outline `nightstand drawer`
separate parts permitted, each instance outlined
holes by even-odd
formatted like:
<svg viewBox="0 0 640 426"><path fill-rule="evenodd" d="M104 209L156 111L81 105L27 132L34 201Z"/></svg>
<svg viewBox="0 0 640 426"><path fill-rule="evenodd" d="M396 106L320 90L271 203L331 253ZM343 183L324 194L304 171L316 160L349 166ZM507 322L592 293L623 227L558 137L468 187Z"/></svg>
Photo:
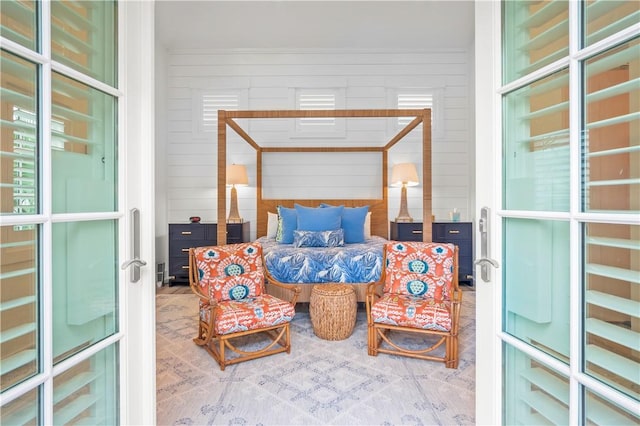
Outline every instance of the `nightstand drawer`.
<svg viewBox="0 0 640 426"><path fill-rule="evenodd" d="M434 222L432 229L434 241L442 241L451 242L459 240L472 240L472 228L471 223L466 222L454 223L450 223Z"/></svg>
<svg viewBox="0 0 640 426"><path fill-rule="evenodd" d="M169 268L169 275L175 277L174 280L177 281L188 281L188 257L170 257Z"/></svg>
<svg viewBox="0 0 640 426"><path fill-rule="evenodd" d="M214 240L208 240L200 239L202 240L188 239L177 239L171 241L169 252L169 257L173 257L188 256L189 248L196 247L212 246L216 244Z"/></svg>
<svg viewBox="0 0 640 426"><path fill-rule="evenodd" d="M215 224L171 224L169 228L169 236L170 240L204 240L216 237L216 230L217 228Z"/></svg>
<svg viewBox="0 0 640 426"><path fill-rule="evenodd" d="M423 228L422 223L418 222L390 222L390 239L397 241L423 241Z"/></svg>

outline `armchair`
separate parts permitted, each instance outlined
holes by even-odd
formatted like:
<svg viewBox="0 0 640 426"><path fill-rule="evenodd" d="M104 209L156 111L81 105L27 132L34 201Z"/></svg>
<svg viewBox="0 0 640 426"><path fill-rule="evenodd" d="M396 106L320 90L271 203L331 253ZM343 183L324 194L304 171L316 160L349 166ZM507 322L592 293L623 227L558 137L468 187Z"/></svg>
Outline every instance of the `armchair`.
<svg viewBox="0 0 640 426"><path fill-rule="evenodd" d="M379 281L369 284L367 290L366 305L368 328L368 355L375 356L379 353L387 353L429 360L443 361L447 368L458 368L458 332L462 292L458 286L458 247L452 244L421 242L388 242L384 248L383 270ZM413 339L411 345L405 340L398 344L400 335L407 336L406 332L423 339ZM444 342L444 349L434 353Z"/></svg>
<svg viewBox="0 0 640 426"><path fill-rule="evenodd" d="M282 286L289 296L289 300L283 300L266 293L264 271L261 245L255 243L189 248L189 269L190 287L199 298L198 336L193 341L208 351L218 363L222 371L228 365L282 352L290 353L290 322L295 314L295 306L300 289L295 287ZM248 347L241 344L241 337L261 333L269 337L266 343ZM226 348L236 355L229 358L225 354ZM281 286L279 282L271 282L272 285Z"/></svg>

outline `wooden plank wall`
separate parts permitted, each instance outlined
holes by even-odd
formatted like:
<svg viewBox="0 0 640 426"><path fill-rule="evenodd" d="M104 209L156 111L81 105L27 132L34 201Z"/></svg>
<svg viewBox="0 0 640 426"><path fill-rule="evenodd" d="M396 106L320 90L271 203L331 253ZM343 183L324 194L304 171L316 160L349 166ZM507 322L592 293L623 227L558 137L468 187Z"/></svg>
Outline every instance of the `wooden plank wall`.
<svg viewBox="0 0 640 426"><path fill-rule="evenodd" d="M441 90L443 102L439 105L443 126L433 137L433 157L432 178L433 208L436 219L445 219L454 207L461 211L463 220L473 220L473 144L472 56L465 50L447 50L424 52L271 50L229 51L185 50L164 52L156 56L159 62L157 102L160 120L157 137L159 171L156 183L157 201L157 233L161 242L167 223L186 222L190 216L201 216L204 222L215 222L217 218L217 160L216 131L206 134L198 131L196 119L198 113L195 98L203 89L241 91L245 97L241 109L293 109L292 92L295 88L336 88L344 90L346 101L343 108L397 108L393 101L394 90L406 88L433 88ZM253 167L256 163L254 150L228 129L227 161L248 165L250 186L238 189L240 215L255 223L255 171ZM357 119L348 122L348 136L342 143L369 145L373 139L383 144L395 133L385 121L375 123L368 119ZM290 139L290 124L276 120L252 120L248 132L256 140L266 143L298 145L300 141ZM346 167L341 161L313 166L323 168L329 177L323 184L337 189L341 194L348 190L342 182L354 180L345 178L345 169L362 176L377 168L355 163L350 158ZM421 174L419 149L421 142L420 132L414 132L389 152L389 167L398 162L415 162ZM414 219L422 216L422 190L419 186L408 188L408 208ZM264 168L268 171L284 167L306 171L315 160L301 160L293 165L288 158L284 164L273 164ZM393 219L398 213L400 188L389 188L389 218ZM314 143L336 144L335 138ZM362 188L366 198L370 198L370 189ZM365 177L357 177L358 186ZM256 228L252 222L252 238ZM158 258L164 257L160 248Z"/></svg>

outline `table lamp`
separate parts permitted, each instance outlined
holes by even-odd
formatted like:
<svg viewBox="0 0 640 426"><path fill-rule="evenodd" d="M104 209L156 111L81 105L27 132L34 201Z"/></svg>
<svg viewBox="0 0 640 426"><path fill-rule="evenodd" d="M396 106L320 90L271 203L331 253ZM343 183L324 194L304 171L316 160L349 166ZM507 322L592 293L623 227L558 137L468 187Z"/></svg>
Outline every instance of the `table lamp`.
<svg viewBox="0 0 640 426"><path fill-rule="evenodd" d="M243 165L232 164L227 167L226 172L226 183L231 186L231 194L229 215L227 221L229 223L242 223L243 219L239 216L237 194L236 186L244 186L248 185L248 178L245 166Z"/></svg>
<svg viewBox="0 0 640 426"><path fill-rule="evenodd" d="M412 163L401 163L393 166L391 180L391 186L402 186L401 193L401 201L399 213L395 220L397 222L414 222L408 211L407 204L407 193L406 186L415 186L419 184L419 181L416 166Z"/></svg>

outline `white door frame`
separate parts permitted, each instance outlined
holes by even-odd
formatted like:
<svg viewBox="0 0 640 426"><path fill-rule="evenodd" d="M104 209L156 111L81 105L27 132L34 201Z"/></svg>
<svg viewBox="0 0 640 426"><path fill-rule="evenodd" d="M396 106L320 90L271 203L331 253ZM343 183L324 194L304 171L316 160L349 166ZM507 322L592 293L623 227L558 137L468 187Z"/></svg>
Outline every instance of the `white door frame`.
<svg viewBox="0 0 640 426"><path fill-rule="evenodd" d="M123 224L126 237L120 241L131 241L129 217L128 212L134 207L140 209L140 258L148 264L141 268L140 282L131 283L129 270L121 271L121 322L125 336L121 342L120 353L121 380L120 385L120 423L126 425L155 425L156 403L155 368L155 230L154 174L155 144L154 121L155 112L154 91L154 15L155 5L153 1L120 1L119 56L121 87L125 94L120 103L120 162L122 169L121 199L125 216ZM121 244L120 264L133 257L128 243Z"/></svg>
<svg viewBox="0 0 640 426"><path fill-rule="evenodd" d="M497 214L501 206L501 142L500 97L497 90L501 73L500 55L500 1L475 0L475 128L476 206L475 217L479 219L481 207L488 207L492 210L489 217L490 229L488 237L490 245L490 257L499 261L502 257L501 240L501 221ZM491 425L501 424L502 390L502 360L501 341L498 336L501 326L501 293L502 281L501 270L489 267L491 282L484 282L480 276L480 268L476 265L476 351L476 423ZM479 233L476 233L475 253L481 253Z"/></svg>

